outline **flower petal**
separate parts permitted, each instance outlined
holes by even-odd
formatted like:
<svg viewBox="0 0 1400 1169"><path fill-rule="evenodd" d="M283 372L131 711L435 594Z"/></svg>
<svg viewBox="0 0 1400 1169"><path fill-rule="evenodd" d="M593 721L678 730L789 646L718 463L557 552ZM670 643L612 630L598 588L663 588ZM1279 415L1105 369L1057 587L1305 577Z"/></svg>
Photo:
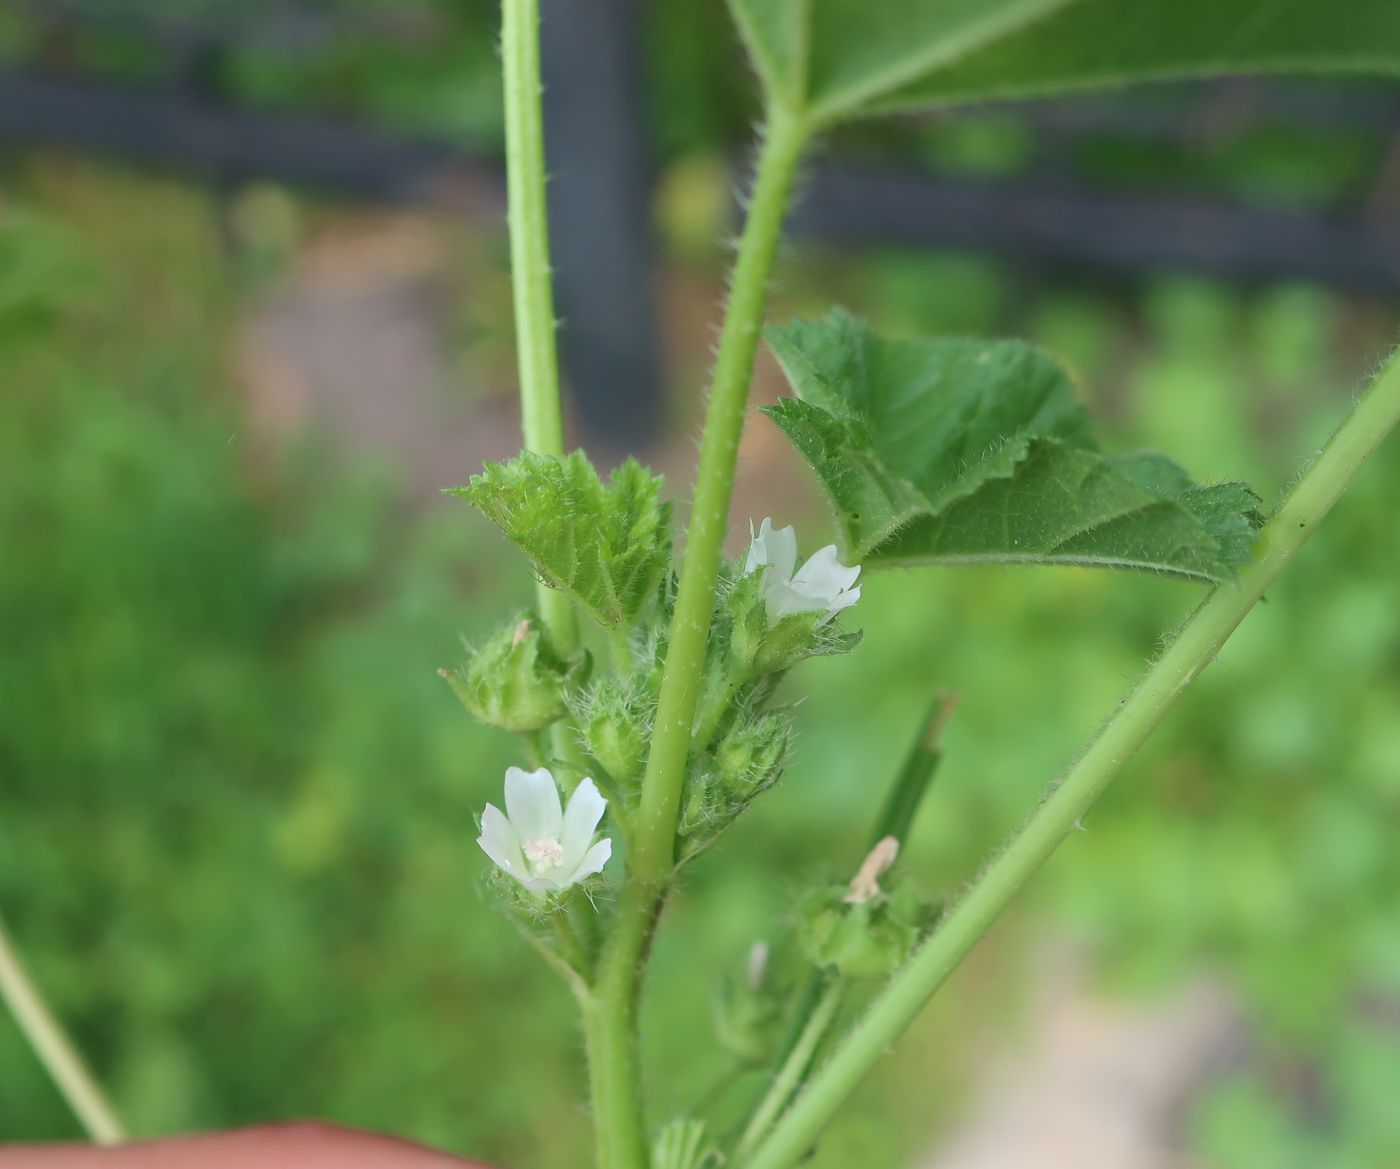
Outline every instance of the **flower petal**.
<svg viewBox="0 0 1400 1169"><path fill-rule="evenodd" d="M828 607L827 598L815 597L798 591L786 584L770 578L765 584L763 595L769 620L774 623L789 615L807 612L824 612Z"/></svg>
<svg viewBox="0 0 1400 1169"><path fill-rule="evenodd" d="M571 884L579 882L591 875L601 872L611 856L612 842L610 838L604 838L589 848L582 858L578 866L571 874L567 883Z"/></svg>
<svg viewBox="0 0 1400 1169"><path fill-rule="evenodd" d="M763 537L755 534L753 522L750 518L749 522L751 542L746 561L745 574L749 574L767 565L767 557L766 542ZM766 518L763 524L772 526Z"/></svg>
<svg viewBox="0 0 1400 1169"><path fill-rule="evenodd" d="M481 834L477 839L477 843L493 862L504 871L518 880L527 872L518 838L510 822L498 808L488 803L481 817Z"/></svg>
<svg viewBox="0 0 1400 1169"><path fill-rule="evenodd" d="M764 518L760 529L759 538L764 544L766 552L766 563L786 582L792 578L797 559L797 540L794 527L790 525L780 529L774 529L770 518Z"/></svg>
<svg viewBox="0 0 1400 1169"><path fill-rule="evenodd" d="M509 767L505 777L505 800L511 825L521 842L551 839L558 839L562 823L562 812L558 788L551 773L543 768L528 773L517 767Z"/></svg>
<svg viewBox="0 0 1400 1169"><path fill-rule="evenodd" d="M585 778L572 793L565 811L560 842L562 850L560 869L565 872L572 871L581 861L587 851L595 830L606 809L607 801L601 796L592 778Z"/></svg>
<svg viewBox="0 0 1400 1169"><path fill-rule="evenodd" d="M792 584L798 591L832 600L842 591L851 587L860 575L860 566L847 567L839 561L835 544L820 549L810 557L792 578Z"/></svg>
<svg viewBox="0 0 1400 1169"><path fill-rule="evenodd" d="M829 620L842 610L855 604L860 598L862 588L858 586L843 592L833 599L828 606L824 620Z"/></svg>

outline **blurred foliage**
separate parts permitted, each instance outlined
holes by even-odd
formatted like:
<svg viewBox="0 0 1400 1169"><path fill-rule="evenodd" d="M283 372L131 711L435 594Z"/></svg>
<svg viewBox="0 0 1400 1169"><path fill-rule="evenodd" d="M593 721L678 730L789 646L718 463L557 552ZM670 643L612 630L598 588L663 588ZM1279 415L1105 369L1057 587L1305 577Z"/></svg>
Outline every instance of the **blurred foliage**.
<svg viewBox="0 0 1400 1169"><path fill-rule="evenodd" d="M0 8L0 64L176 93L257 110L372 123L408 135L441 139L480 153L502 150L497 0L248 0L236 5L206 0L77 0L19 0ZM1363 80L1329 81L1321 88L1320 119L1291 116L1308 89L1292 81L1281 102L1270 101L1268 88L1164 84L1126 95L1065 102L1069 117L1043 117L1014 106L860 122L832 133L831 152L853 161L906 168L913 162L948 178L976 181L1080 182L1095 189L1225 199L1257 207L1323 211L1348 210L1365 201L1369 184L1383 173L1390 146L1389 92ZM648 97L644 116L661 166L692 167L746 150L759 109L754 83L723 5L707 0L638 0L640 54Z"/></svg>
<svg viewBox="0 0 1400 1169"><path fill-rule="evenodd" d="M226 255L213 203L179 185L63 174L0 215L0 905L34 969L140 1132L310 1114L385 1128L516 1166L571 1167L588 1147L570 1002L505 922L478 900L473 816L517 756L511 739L472 724L433 670L456 660L458 633L478 638L516 608L529 583L491 534L451 503L410 514L388 475L250 434L229 368L242 292L273 278L257 257ZM1400 1043L1400 719L1400 553L1394 518L1400 458L1393 442L1058 859L836 1126L814 1165L895 1164L958 1108L972 1049L1007 1027L1026 988L1027 937L1047 916L1094 947L1114 988L1155 995L1203 964L1227 976L1247 1004L1248 1043L1191 1112L1191 1133L1208 1166L1388 1169L1400 1156L1393 1103ZM1016 822L1197 598L1195 585L1064 570L965 569L869 575L858 652L804 671L795 767L727 841L695 865L659 945L644 1039L662 1089L657 1121L718 1083L725 1065L711 1038L710 994L758 937L770 937L810 879L846 880L932 689L961 691L942 770L902 862L932 893L957 887ZM1066 360L1118 447L1169 448L1201 479L1248 478L1271 500L1336 420L1394 328L1394 307L1345 301L1313 287L1236 290L1164 277L1143 288L1053 287L965 256L804 252L787 268L775 316L822 313L837 298L893 334L1024 332ZM8 1019L0 1019L0 1136L70 1136L75 1128ZM290 208L274 200L245 212L291 237ZM985 167L999 155L963 145L952 151ZM735 1113L752 1081L724 1094L721 1112ZM816 519L804 527L809 550L828 538Z"/></svg>
<svg viewBox="0 0 1400 1169"><path fill-rule="evenodd" d="M476 633L483 614L501 615L529 578L483 569L479 545L457 514L405 526L379 474L337 473L310 451L277 456L249 436L224 370L231 310L210 204L175 187L113 182L52 192L68 225L8 208L0 222L0 359L6 372L0 454L0 619L6 646L0 670L0 900L36 971L114 1088L137 1132L156 1132L262 1116L325 1115L393 1128L525 1163L567 1165L570 1156L539 1157L540 1131L586 1138L577 1111L568 1007L520 952L510 927L477 905L473 814L510 757L509 744L473 726L433 668L453 658L458 631ZM0 1029L0 1133L38 1138L72 1134L73 1125L7 1018ZM510 1058L536 1065L529 1096L504 1078L471 1072Z"/></svg>

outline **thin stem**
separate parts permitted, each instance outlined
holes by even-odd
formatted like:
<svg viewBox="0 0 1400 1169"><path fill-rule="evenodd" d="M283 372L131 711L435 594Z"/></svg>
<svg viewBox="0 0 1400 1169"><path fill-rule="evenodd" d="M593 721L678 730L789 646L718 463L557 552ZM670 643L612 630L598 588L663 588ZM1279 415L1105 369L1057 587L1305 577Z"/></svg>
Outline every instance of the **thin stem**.
<svg viewBox="0 0 1400 1169"><path fill-rule="evenodd" d="M637 879L660 883L669 877L674 861L674 842L688 747L701 683L738 450L770 276L799 159L810 134L805 120L774 109L767 124L748 214L732 279L729 303L720 340L702 443L692 512L658 704L655 731L643 785L633 869Z"/></svg>
<svg viewBox="0 0 1400 1169"><path fill-rule="evenodd" d="M524 448L533 452L558 457L564 453L561 403L556 348L548 230L539 37L539 0L503 0L502 44L510 254ZM536 586L539 612L557 651L567 657L579 646L578 616L567 596L539 581ZM551 742L556 756L576 765L582 759L567 718L551 728Z"/></svg>
<svg viewBox="0 0 1400 1169"><path fill-rule="evenodd" d="M91 1139L99 1145L116 1145L128 1138L113 1108L59 1022L49 1008L22 963L4 926L0 920L0 992L39 1059Z"/></svg>
<svg viewBox="0 0 1400 1169"><path fill-rule="evenodd" d="M845 990L845 981L837 977L826 987L791 1050L776 1074L767 1092L757 1106L735 1149L735 1161L742 1161L768 1132L801 1084L821 1042L833 1022Z"/></svg>
<svg viewBox="0 0 1400 1169"><path fill-rule="evenodd" d="M527 761L532 768L539 768L547 765L548 753L545 734L540 730L532 730L519 733Z"/></svg>
<svg viewBox="0 0 1400 1169"><path fill-rule="evenodd" d="M997 915L1068 834L1160 722L1186 688L1212 660L1242 619L1279 575L1400 418L1400 360L1393 358L1311 466L1303 473L1260 535L1255 559L1235 583L1218 586L1193 613L1170 644L1016 835L985 869L931 937L895 977L743 1168L748 1169L787 1169L805 1154L838 1107L991 925Z"/></svg>
<svg viewBox="0 0 1400 1169"><path fill-rule="evenodd" d="M893 836L903 849L921 803L939 767L942 757L942 733L958 702L956 695L941 691L935 697L928 714L883 805L867 847L872 848L884 837Z"/></svg>
<svg viewBox="0 0 1400 1169"><path fill-rule="evenodd" d="M502 47L508 191L508 221L524 447L544 455L561 456L564 452L549 249L541 91L538 0L503 0ZM541 583L537 587L541 615L558 650L570 654L578 645L578 620L567 597Z"/></svg>

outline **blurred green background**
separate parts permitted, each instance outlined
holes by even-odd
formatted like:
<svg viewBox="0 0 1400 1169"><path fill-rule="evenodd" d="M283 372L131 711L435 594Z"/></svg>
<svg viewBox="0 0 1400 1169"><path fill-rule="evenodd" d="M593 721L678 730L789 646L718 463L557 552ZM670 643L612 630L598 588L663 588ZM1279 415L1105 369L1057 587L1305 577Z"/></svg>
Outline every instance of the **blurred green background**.
<svg viewBox="0 0 1400 1169"><path fill-rule="evenodd" d="M517 757L513 741L471 723L434 673L523 602L530 577L475 515L414 488L411 456L339 433L334 398L272 423L255 418L248 333L348 230L372 232L383 213L259 185L218 193L199 183L31 151L5 160L0 254L0 909L44 986L139 1134L311 1114L400 1133L514 1167L564 1168L585 1162L580 1047L567 996L482 896L473 817ZM1047 934L1085 951L1104 997L1152 1003L1204 970L1226 981L1241 1006L1240 1042L1183 1102L1177 1138L1207 1167L1394 1169L1400 1158L1400 606L1400 449L1391 443L1145 751L835 1128L813 1164L906 1164L965 1114L981 1052L1017 1046ZM694 870L667 921L644 1018L655 1117L661 1120L701 1094L723 1065L709 1037L711 993L756 938L774 936L803 881L852 870L883 791L935 687L962 693L942 772L906 856L931 890L955 889L1018 821L1201 594L1180 582L1070 570L963 569L875 576L857 613L867 638L853 657L808 664L786 684L803 702L798 756L784 783ZM846 252L805 244L789 251L771 315L820 312L837 300L891 332L1024 333L1073 367L1113 446L1164 448L1202 479L1244 476L1272 502L1392 343L1400 302L1298 285L1230 286L1169 274L1116 284L913 250ZM685 3L654 35L661 238L673 427L656 456L685 498L696 401L722 276L728 151L748 114L719 15ZM482 434L510 410L509 310L498 221L396 210L392 222L430 240L436 284L428 318L453 378L449 401ZM425 70L413 55L345 56L320 80L243 62L246 99L311 104L331 91L383 118L494 140L495 65L480 36L461 35ZM1298 134L1177 163L1238 196L1302 206L1325 200L1348 144ZM931 158L981 174L1013 167L1025 135L1011 119L980 114L957 124L873 132L848 149ZM809 549L828 539L806 475L760 417L746 446L740 508L797 522ZM0 1139L73 1137L75 1126L8 1018L0 1019ZM1160 184L1171 160L1109 143L1096 156L1103 181ZM507 455L509 426L482 441ZM478 469L466 454L445 487Z"/></svg>

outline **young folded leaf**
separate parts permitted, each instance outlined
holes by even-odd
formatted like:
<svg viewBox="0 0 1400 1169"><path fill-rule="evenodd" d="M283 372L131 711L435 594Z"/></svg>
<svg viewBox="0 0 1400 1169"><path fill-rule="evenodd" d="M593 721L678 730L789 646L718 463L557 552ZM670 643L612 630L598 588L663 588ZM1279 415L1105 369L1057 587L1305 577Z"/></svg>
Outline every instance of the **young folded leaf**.
<svg viewBox="0 0 1400 1169"><path fill-rule="evenodd" d="M633 623L655 602L669 566L671 504L660 502L661 479L630 458L615 470L606 486L581 450L560 458L525 452L509 462L488 465L467 484L448 491L471 502L490 519L524 552L545 584L568 593L606 627Z"/></svg>
<svg viewBox="0 0 1400 1169"><path fill-rule="evenodd" d="M1257 496L1242 482L1199 487L1173 462L1157 454L1105 455L1094 444L1088 418L1063 367L1035 347L1020 342L955 339L887 341L840 311L817 323L795 322L766 334L798 397L766 409L815 471L836 514L843 561L872 565L1000 561L1136 568L1212 582L1229 578L1247 559L1260 518Z"/></svg>

